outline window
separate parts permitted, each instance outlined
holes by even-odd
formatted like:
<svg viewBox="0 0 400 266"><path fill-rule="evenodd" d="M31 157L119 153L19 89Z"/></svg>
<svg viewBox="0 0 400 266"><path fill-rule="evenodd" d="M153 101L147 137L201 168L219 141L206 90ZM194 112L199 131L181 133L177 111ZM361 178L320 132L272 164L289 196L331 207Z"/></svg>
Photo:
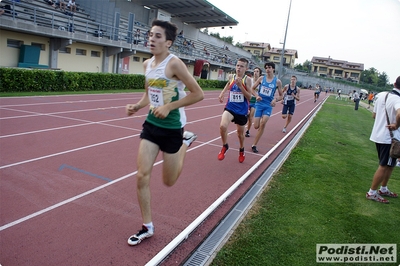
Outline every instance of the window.
<svg viewBox="0 0 400 266"><path fill-rule="evenodd" d="M77 48L76 51L76 55L81 55L86 56L86 50Z"/></svg>
<svg viewBox="0 0 400 266"><path fill-rule="evenodd" d="M344 70L340 70L336 69L334 72L334 74L338 75L342 75L343 71Z"/></svg>
<svg viewBox="0 0 400 266"><path fill-rule="evenodd" d="M280 57L278 56L274 56L273 59L275 61L279 61L280 59Z"/></svg>
<svg viewBox="0 0 400 266"><path fill-rule="evenodd" d="M353 78L359 78L359 74L357 73L351 73L350 77L351 76Z"/></svg>
<svg viewBox="0 0 400 266"><path fill-rule="evenodd" d="M144 58L143 57L142 62L144 62L149 58Z"/></svg>
<svg viewBox="0 0 400 266"><path fill-rule="evenodd" d="M21 45L23 45L23 41L11 39L7 39L7 47L18 48L20 48Z"/></svg>
<svg viewBox="0 0 400 266"><path fill-rule="evenodd" d="M91 57L100 57L101 56L101 52L99 51L91 51Z"/></svg>
<svg viewBox="0 0 400 266"><path fill-rule="evenodd" d="M31 46L39 47L41 49L39 50L45 51L45 44L35 43L33 43L32 41Z"/></svg>
<svg viewBox="0 0 400 266"><path fill-rule="evenodd" d="M62 53L71 54L71 48L67 47L62 47L59 49L59 53Z"/></svg>
<svg viewBox="0 0 400 266"><path fill-rule="evenodd" d="M133 57L133 61L136 62L140 62L140 57L134 56Z"/></svg>
<svg viewBox="0 0 400 266"><path fill-rule="evenodd" d="M327 72L327 67L319 67L319 71L322 72Z"/></svg>

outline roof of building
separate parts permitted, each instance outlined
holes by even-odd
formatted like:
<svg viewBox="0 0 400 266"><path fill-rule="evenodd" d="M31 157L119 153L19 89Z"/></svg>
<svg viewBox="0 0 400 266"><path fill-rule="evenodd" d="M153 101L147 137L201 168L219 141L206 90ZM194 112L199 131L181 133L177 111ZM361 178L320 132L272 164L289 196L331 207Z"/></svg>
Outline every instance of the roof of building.
<svg viewBox="0 0 400 266"><path fill-rule="evenodd" d="M281 54L282 50L282 48L278 48L272 47L268 52L263 55L267 56L273 54ZM291 55L296 57L294 58L298 58L298 55L297 50L291 49L285 49L285 55Z"/></svg>
<svg viewBox="0 0 400 266"><path fill-rule="evenodd" d="M311 61L314 64L321 64L323 65L335 67L335 66L338 67L345 69L354 69L362 71L364 70L364 64L360 63L350 62L344 60L340 60L334 59L330 57L327 58L323 57L318 57L314 56Z"/></svg>
<svg viewBox="0 0 400 266"><path fill-rule="evenodd" d="M269 43L261 42L245 41L247 42L242 43L243 47L262 48L260 49L267 48L268 48L269 51L271 48L270 44Z"/></svg>
<svg viewBox="0 0 400 266"><path fill-rule="evenodd" d="M216 7L212 4L205 0L182 0L178 1L170 0L130 0L136 4L149 7L155 9L160 9L166 12L170 13L172 18L176 18L183 22L188 24L196 28L202 28L222 26L235 26L239 23L237 21Z"/></svg>

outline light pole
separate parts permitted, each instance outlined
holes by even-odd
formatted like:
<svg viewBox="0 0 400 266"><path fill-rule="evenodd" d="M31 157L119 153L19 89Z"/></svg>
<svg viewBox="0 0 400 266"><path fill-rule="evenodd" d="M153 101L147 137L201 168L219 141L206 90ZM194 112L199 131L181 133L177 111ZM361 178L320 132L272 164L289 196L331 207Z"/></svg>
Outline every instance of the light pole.
<svg viewBox="0 0 400 266"><path fill-rule="evenodd" d="M288 13L287 22L286 26L284 39L282 52L281 53L280 63L278 71L278 77L280 80L283 75L282 76L283 64L285 51L285 47L287 32L289 21L291 6L292 0L290 0L290 3Z"/></svg>

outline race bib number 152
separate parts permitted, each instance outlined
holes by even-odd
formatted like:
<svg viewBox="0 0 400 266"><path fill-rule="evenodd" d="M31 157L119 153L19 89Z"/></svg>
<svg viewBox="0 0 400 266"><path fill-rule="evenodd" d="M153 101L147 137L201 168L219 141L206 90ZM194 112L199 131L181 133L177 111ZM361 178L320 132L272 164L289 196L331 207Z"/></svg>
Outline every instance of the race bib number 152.
<svg viewBox="0 0 400 266"><path fill-rule="evenodd" d="M153 88L149 88L149 98L151 106L158 107L164 105L163 96L162 90L161 89Z"/></svg>

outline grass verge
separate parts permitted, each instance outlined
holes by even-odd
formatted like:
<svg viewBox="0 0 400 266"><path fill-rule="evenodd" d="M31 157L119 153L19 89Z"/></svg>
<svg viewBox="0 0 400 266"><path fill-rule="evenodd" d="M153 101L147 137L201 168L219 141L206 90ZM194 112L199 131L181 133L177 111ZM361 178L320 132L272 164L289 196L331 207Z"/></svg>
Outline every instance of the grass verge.
<svg viewBox="0 0 400 266"><path fill-rule="evenodd" d="M361 107L358 111L353 110L355 105L336 100L331 96L316 116L305 134L281 168L222 249L217 254L211 265L225 266L246 265L319 265L316 261L316 244L330 243L335 244L357 243L384 244L388 243L400 244L400 198L390 200L390 204L383 204L367 200L364 195L370 187L373 175L378 165L375 145L369 139L373 123L371 112ZM400 192L400 167L395 167L388 187L395 192ZM397 264L385 263L381 265L398 265L400 260L400 245L397 246ZM358 265L380 265L379 263L362 263Z"/></svg>

